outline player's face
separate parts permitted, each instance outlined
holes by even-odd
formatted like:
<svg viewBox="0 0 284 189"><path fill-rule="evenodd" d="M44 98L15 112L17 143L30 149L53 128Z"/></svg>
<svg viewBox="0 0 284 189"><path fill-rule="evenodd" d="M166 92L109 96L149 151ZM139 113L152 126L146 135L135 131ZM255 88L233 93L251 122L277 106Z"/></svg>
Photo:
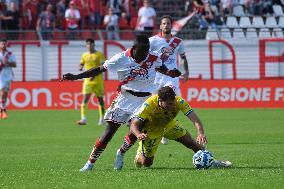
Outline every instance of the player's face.
<svg viewBox="0 0 284 189"><path fill-rule="evenodd" d="M139 44L135 46L134 51L134 57L135 59L140 61L144 60L147 56L149 51L149 45L141 44L140 46Z"/></svg>
<svg viewBox="0 0 284 189"><path fill-rule="evenodd" d="M171 32L171 26L172 28L171 20L167 18L163 18L165 19L162 19L160 26L161 31L163 32L161 33L170 34Z"/></svg>
<svg viewBox="0 0 284 189"><path fill-rule="evenodd" d="M94 49L94 43L88 42L86 44L87 49L90 50Z"/></svg>
<svg viewBox="0 0 284 189"><path fill-rule="evenodd" d="M161 101L160 99L159 103L160 107L168 111L171 111L175 109L176 104L175 100L171 100Z"/></svg>
<svg viewBox="0 0 284 189"><path fill-rule="evenodd" d="M0 44L0 49L2 50L6 50L7 46L7 42L3 41L1 41Z"/></svg>

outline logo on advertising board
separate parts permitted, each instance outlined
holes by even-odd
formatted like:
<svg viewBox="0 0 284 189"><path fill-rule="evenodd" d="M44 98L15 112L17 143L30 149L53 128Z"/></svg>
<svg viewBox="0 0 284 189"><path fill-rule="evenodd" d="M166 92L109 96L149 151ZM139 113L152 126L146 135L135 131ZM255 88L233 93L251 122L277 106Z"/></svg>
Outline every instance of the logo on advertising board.
<svg viewBox="0 0 284 189"><path fill-rule="evenodd" d="M185 98L193 108L284 108L284 80L219 80L194 80L188 83L181 83L181 90L183 98ZM13 82L9 97L8 108L11 109L79 109L82 100L82 96L81 92L82 82ZM116 89L118 85L119 81L105 81L105 103L108 108L117 95ZM94 109L98 108L97 98L93 95L89 103L89 108Z"/></svg>

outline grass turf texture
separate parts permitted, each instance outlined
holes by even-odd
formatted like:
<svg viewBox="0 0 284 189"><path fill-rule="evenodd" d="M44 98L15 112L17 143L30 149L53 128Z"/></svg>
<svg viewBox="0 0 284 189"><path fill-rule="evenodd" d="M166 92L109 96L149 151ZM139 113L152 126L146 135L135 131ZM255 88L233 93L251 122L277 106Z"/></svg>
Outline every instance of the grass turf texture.
<svg viewBox="0 0 284 189"><path fill-rule="evenodd" d="M196 110L204 124L209 142L207 147L217 159L227 159L233 162L235 168L225 169L197 170L193 168L192 161L193 152L172 140L168 146L161 145L156 156L153 166L149 169L143 168L138 170L134 166L133 161L137 147L137 143L126 155L124 169L120 172L113 170L113 165L116 149L120 146L128 127L122 126L109 144L107 148L95 165L93 171L86 173L80 173L79 169L85 164L95 140L102 132L104 128L96 125L98 118L98 111L88 111L88 126L78 126L74 123L79 116L79 111L9 111L9 119L0 121L0 188L137 188L235 188L284 188L284 176L283 172L284 164L283 140L284 132L284 109L202 109ZM195 128L182 114L177 117L191 133L196 136Z"/></svg>

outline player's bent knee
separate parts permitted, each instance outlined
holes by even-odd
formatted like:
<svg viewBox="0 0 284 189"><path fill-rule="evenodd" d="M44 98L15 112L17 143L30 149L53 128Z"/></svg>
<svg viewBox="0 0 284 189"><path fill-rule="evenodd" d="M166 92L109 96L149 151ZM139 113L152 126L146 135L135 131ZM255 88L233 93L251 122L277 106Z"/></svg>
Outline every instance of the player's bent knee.
<svg viewBox="0 0 284 189"><path fill-rule="evenodd" d="M154 163L152 162L143 162L143 166L148 167L149 167Z"/></svg>
<svg viewBox="0 0 284 189"><path fill-rule="evenodd" d="M153 158L145 158L143 161L143 166L148 167L150 167L153 163Z"/></svg>

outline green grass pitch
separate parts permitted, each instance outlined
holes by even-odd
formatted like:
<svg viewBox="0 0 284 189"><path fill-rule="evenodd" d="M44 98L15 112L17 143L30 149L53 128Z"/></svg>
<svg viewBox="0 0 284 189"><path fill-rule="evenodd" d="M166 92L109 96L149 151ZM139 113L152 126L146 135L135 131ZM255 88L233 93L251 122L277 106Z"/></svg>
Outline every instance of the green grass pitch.
<svg viewBox="0 0 284 189"><path fill-rule="evenodd" d="M114 171L113 166L116 149L121 145L124 136L128 129L125 125L121 127L96 164L93 171L86 173L80 173L79 169L85 164L95 140L102 132L104 128L96 125L98 118L97 110L88 110L88 126L78 126L74 123L79 117L79 111L9 111L9 119L0 121L0 188L113 188L175 188L255 188L284 188L284 109L198 109L196 111L203 122L209 143L207 147L217 159L229 160L233 162L234 167L230 169L212 169L199 171L194 169L192 163L193 152L172 140L168 146L162 145L160 146L152 168L135 169L133 161L137 147L137 144L125 155L125 165L123 171ZM191 133L196 137L196 130L185 116L179 114L178 118Z"/></svg>

